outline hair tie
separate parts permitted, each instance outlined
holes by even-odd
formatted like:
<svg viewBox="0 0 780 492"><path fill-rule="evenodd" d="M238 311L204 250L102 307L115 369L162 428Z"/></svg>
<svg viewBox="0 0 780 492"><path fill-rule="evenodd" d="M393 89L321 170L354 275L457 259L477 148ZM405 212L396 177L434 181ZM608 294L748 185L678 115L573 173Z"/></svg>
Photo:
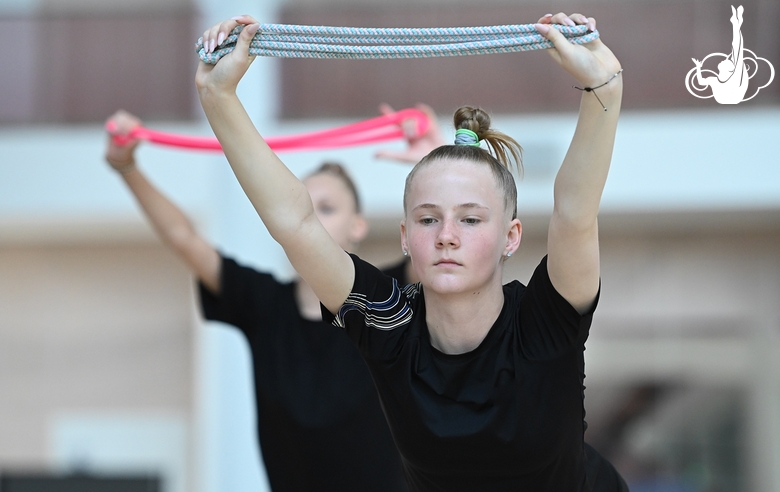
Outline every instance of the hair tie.
<svg viewBox="0 0 780 492"><path fill-rule="evenodd" d="M458 129L455 133L455 145L459 145L480 146L479 139L478 135L474 132L468 129Z"/></svg>

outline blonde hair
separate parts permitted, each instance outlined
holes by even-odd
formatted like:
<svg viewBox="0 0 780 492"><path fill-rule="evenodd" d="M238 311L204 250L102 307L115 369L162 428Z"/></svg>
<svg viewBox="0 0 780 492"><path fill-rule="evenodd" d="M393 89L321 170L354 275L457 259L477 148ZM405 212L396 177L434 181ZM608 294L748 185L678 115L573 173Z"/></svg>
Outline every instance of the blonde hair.
<svg viewBox="0 0 780 492"><path fill-rule="evenodd" d="M461 160L487 164L490 168L497 182L498 187L503 193L506 210L512 211L512 219L516 219L517 211L517 191L515 181L511 171L512 164L522 174L522 147L511 137L490 127L491 122L489 114L482 109L464 106L455 111L453 119L455 129L465 129L474 132L479 140L487 142L487 149L474 145L443 145L433 150L419 162L415 166L406 178L404 193L404 210L406 214L406 201L412 181L418 169L432 162L445 159Z"/></svg>

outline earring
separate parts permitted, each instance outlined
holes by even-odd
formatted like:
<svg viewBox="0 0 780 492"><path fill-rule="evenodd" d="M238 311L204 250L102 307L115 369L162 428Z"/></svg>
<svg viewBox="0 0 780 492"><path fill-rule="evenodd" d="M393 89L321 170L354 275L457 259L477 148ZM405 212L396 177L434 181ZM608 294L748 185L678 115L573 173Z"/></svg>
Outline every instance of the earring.
<svg viewBox="0 0 780 492"><path fill-rule="evenodd" d="M512 252L507 252L506 256L509 257L513 256L512 255Z"/></svg>
<svg viewBox="0 0 780 492"><path fill-rule="evenodd" d="M408 252L407 250L403 250L403 256L408 256Z"/></svg>

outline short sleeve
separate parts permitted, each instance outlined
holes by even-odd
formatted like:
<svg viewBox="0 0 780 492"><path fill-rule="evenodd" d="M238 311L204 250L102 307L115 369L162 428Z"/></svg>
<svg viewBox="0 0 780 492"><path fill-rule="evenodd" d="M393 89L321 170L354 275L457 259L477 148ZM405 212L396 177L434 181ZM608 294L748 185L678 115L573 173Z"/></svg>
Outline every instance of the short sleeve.
<svg viewBox="0 0 780 492"><path fill-rule="evenodd" d="M405 331L412 319L413 311L408 294L417 287L412 285L401 288L397 280L386 275L375 267L354 255L350 254L355 267L355 278L351 292L338 312L334 314L322 307L323 320L343 329L366 357L381 359L392 358L400 347Z"/></svg>
<svg viewBox="0 0 780 492"><path fill-rule="evenodd" d="M222 257L220 280L220 296L215 295L198 281L198 288L203 315L207 320L219 321L236 326L246 333L254 327L264 323L274 313L274 309L279 307L280 290L284 287L270 275L238 264L233 259Z"/></svg>
<svg viewBox="0 0 780 492"><path fill-rule="evenodd" d="M599 299L598 293L590 310L582 315L554 288L548 274L546 255L537 267L521 297L519 315L521 328L519 332L524 354L527 358L539 360L555 358L575 350L581 350L588 336L593 314Z"/></svg>
<svg viewBox="0 0 780 492"><path fill-rule="evenodd" d="M410 261L407 256L400 261L385 267L381 269L384 274L391 277L396 279L400 286L406 286L409 282L406 273L407 265Z"/></svg>

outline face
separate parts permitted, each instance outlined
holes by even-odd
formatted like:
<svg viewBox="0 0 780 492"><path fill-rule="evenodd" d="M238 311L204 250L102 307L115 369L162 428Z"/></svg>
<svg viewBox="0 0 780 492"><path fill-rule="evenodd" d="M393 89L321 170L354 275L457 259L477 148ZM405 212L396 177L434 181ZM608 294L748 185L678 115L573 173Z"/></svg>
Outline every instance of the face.
<svg viewBox="0 0 780 492"><path fill-rule="evenodd" d="M460 160L441 160L433 162L418 170L411 183L407 197L407 213L402 228L402 246L409 251L415 271L425 287L441 294L475 292L492 282L501 283L502 261L507 252L514 252L520 242L520 225L505 208L503 197L489 166Z"/></svg>
<svg viewBox="0 0 780 492"><path fill-rule="evenodd" d="M353 251L355 246L364 238L367 231L367 224L361 215L357 213L354 197L346 184L338 177L325 173L321 173L310 176L303 181L310 194L317 217L331 236L338 244L342 248L348 251Z"/></svg>

